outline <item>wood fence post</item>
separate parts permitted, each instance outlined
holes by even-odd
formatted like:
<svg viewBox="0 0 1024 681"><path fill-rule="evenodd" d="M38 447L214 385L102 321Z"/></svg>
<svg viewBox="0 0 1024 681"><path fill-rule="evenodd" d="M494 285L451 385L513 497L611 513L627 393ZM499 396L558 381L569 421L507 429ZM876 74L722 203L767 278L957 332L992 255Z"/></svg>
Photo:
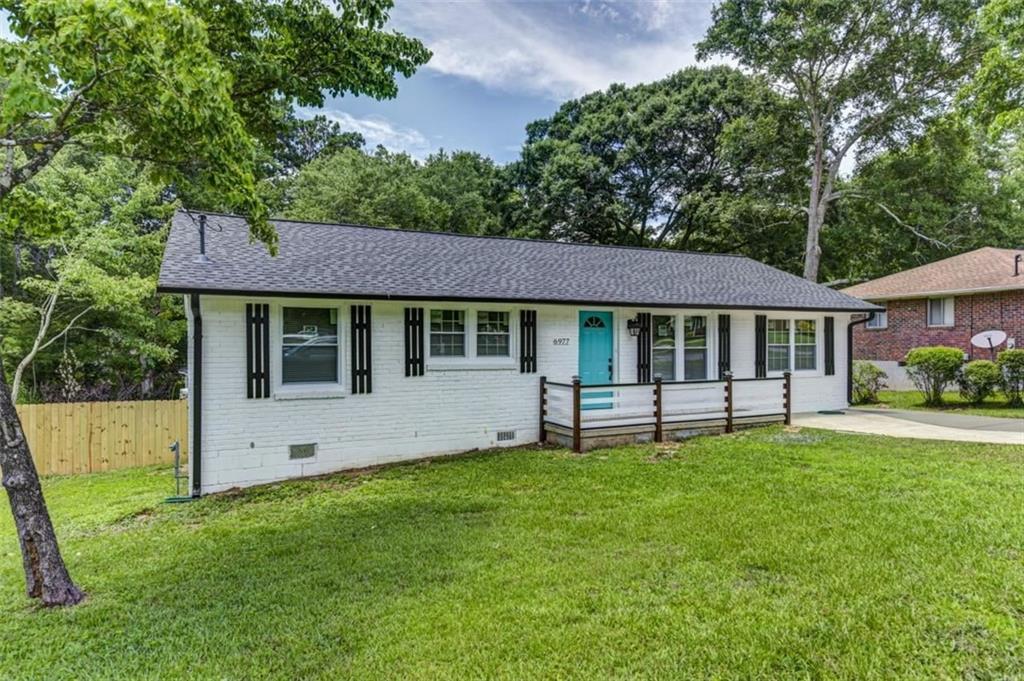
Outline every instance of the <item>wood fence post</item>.
<svg viewBox="0 0 1024 681"><path fill-rule="evenodd" d="M725 394L726 420L725 433L733 433L733 411L734 405L733 374L730 370L725 373Z"/></svg>
<svg viewBox="0 0 1024 681"><path fill-rule="evenodd" d="M792 405L792 396L791 392L792 388L791 381L791 373L787 371L784 374L784 396L785 418L785 425L791 425Z"/></svg>
<svg viewBox="0 0 1024 681"><path fill-rule="evenodd" d="M580 454L582 450L581 431L581 382L579 376L573 376L572 382L573 390L573 451Z"/></svg>
<svg viewBox="0 0 1024 681"><path fill-rule="evenodd" d="M539 435L539 442L543 444L547 442L546 427L546 376L541 376L540 381L539 394L540 398L539 411L539 424L540 428Z"/></svg>
<svg viewBox="0 0 1024 681"><path fill-rule="evenodd" d="M663 442L663 428L662 424L663 416L663 394L662 377L658 374L655 378L654 392L655 422L655 433L654 438L657 443Z"/></svg>

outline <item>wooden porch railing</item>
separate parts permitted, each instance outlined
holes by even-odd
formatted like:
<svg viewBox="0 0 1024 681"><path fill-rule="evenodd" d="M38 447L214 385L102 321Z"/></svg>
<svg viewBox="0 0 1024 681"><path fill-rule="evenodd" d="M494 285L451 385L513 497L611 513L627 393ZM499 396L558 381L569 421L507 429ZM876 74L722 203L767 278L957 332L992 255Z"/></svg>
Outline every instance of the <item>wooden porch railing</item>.
<svg viewBox="0 0 1024 681"><path fill-rule="evenodd" d="M792 390L791 373L776 377L736 379L728 372L723 380L683 381L664 382L659 378L648 384L624 383L584 386L576 376L571 383L560 383L540 378L540 438L543 443L547 438L547 426L552 425L571 430L574 451L582 451L583 432L614 428L653 428L655 442L663 442L665 426L713 421L724 421L725 432L733 432L736 421L742 419L779 417L789 426L792 412Z"/></svg>

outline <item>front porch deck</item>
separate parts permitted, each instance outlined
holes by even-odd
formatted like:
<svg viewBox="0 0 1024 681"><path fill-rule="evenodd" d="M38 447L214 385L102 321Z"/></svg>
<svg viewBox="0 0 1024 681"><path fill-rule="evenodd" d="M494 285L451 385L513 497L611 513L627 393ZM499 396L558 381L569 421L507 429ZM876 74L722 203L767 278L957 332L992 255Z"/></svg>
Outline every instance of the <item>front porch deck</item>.
<svg viewBox="0 0 1024 681"><path fill-rule="evenodd" d="M778 422L791 423L791 376L787 373L780 377L737 379L728 374L721 380L665 382L658 379L648 384L628 383L582 386L577 377L570 383L551 382L542 377L540 394L541 432L542 441L553 440L580 452L597 447L637 442L682 439L696 434L726 432L739 428Z"/></svg>

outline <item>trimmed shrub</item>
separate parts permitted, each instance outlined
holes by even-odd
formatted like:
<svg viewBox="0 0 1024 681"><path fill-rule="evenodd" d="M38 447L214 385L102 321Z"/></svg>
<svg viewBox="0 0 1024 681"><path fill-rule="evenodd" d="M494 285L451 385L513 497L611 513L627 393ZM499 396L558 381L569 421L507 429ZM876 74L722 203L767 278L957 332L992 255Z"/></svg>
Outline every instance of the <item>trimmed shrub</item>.
<svg viewBox="0 0 1024 681"><path fill-rule="evenodd" d="M924 394L925 404L932 406L941 405L943 394L947 387L955 383L963 363L963 352L956 348L936 346L915 348L908 353L906 359L906 372L917 388Z"/></svg>
<svg viewBox="0 0 1024 681"><path fill-rule="evenodd" d="M1003 382L1002 372L995 362L988 360L976 360L968 363L964 366L958 379L960 394L964 399L973 404L979 404L989 397L993 395Z"/></svg>
<svg viewBox="0 0 1024 681"><path fill-rule="evenodd" d="M1002 373L1003 391L1012 406L1024 406L1024 349L1008 349L999 353L997 360L998 365Z"/></svg>
<svg viewBox="0 0 1024 681"><path fill-rule="evenodd" d="M869 361L855 361L853 367L853 392L852 396L854 404L873 404L879 402L878 393L887 387L886 380L889 376L881 369Z"/></svg>

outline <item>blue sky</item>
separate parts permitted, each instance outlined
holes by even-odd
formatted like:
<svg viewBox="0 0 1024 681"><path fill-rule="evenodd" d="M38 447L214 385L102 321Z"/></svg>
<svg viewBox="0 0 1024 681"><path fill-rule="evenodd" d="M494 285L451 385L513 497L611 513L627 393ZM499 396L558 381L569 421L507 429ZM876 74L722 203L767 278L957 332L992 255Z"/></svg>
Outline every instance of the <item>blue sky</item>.
<svg viewBox="0 0 1024 681"><path fill-rule="evenodd" d="M411 79L400 79L397 99L383 101L351 96L329 99L323 110L303 109L302 115L324 114L363 134L372 147L378 144L422 158L433 151L463 149L478 151L504 163L517 157L528 122L551 115L563 101L617 82L635 83L652 81L696 62L694 46L710 23L712 0L395 0L390 27L422 40L435 54ZM0 36L9 36L5 12L0 12Z"/></svg>
<svg viewBox="0 0 1024 681"><path fill-rule="evenodd" d="M347 96L330 100L321 112L339 121L345 128L361 132L372 146L378 144L422 157L441 148L476 150L504 163L517 157L527 122L551 115L561 102L616 82L635 83L655 80L696 61L694 46L709 26L712 3L669 0L447 0L397 0L391 16L391 27L422 40L435 54L412 78L400 81L397 99L380 102L367 98Z"/></svg>

